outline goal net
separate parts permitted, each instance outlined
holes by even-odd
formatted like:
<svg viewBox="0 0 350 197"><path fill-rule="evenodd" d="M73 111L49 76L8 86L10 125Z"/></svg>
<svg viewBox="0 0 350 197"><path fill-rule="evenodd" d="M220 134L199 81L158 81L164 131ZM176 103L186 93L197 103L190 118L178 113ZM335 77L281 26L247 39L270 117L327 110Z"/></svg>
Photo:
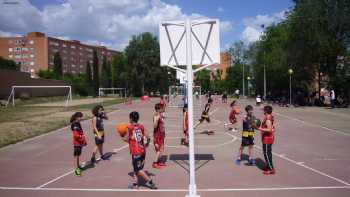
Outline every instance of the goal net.
<svg viewBox="0 0 350 197"><path fill-rule="evenodd" d="M186 86L184 85L180 86L170 86L169 89L169 104L167 104L171 107L183 107L183 106L186 102ZM202 104L202 96L201 87L199 86L193 86L193 93L194 103L194 107L198 106L199 108Z"/></svg>
<svg viewBox="0 0 350 197"><path fill-rule="evenodd" d="M72 91L71 86L13 86L12 85L10 94L8 98L6 106L8 106L11 102L14 107L16 98L20 97L24 95L28 98L35 97L43 97L64 96L64 106L69 106L69 104L72 100Z"/></svg>
<svg viewBox="0 0 350 197"><path fill-rule="evenodd" d="M114 98L123 99L125 101L127 98L127 89L125 88L99 88L99 90L98 94L100 98Z"/></svg>

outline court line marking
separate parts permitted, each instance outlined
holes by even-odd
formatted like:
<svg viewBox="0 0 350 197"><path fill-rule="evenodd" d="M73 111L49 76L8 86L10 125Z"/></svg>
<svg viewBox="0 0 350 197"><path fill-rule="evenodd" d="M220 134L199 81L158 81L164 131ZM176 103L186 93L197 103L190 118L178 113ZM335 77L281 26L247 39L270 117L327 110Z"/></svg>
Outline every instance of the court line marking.
<svg viewBox="0 0 350 197"><path fill-rule="evenodd" d="M160 189L156 190L144 189L140 189L136 190L132 189L104 189L76 188L41 188L19 187L0 187L0 190L9 190L32 191L76 191L105 192L188 192L188 189ZM201 189L197 189L197 191L202 192L222 192L229 191L227 192L238 191L267 191L300 190L310 190L333 189L350 189L350 186L318 186L314 187L273 187L267 188L269 187L263 188L265 187L259 188L224 188L218 189L212 188L204 189L206 188Z"/></svg>
<svg viewBox="0 0 350 197"><path fill-rule="evenodd" d="M278 157L288 161L294 164L302 167L312 171L318 174L322 175L340 183L341 183L347 186L350 186L350 183L349 183L338 178L334 177L330 175L315 169L309 166L308 166L301 162L296 161L285 156L286 155L281 155L277 153L273 152L272 153L272 154ZM262 148L255 145L254 147L260 150L262 150Z"/></svg>
<svg viewBox="0 0 350 197"><path fill-rule="evenodd" d="M278 115L286 118L289 119L303 123L303 124L315 127L318 127L324 129L328 131L333 132L344 135L350 137L350 134L348 133L343 132L338 130L325 127L326 126L319 125L312 123L301 120L297 118L296 118L286 115L280 113L274 112L274 113Z"/></svg>
<svg viewBox="0 0 350 197"><path fill-rule="evenodd" d="M61 179L73 173L76 170L71 170L67 172L53 179L52 179L49 181L41 185L36 187L37 188L39 189L44 187L59 180L60 179ZM117 149L114 149L113 152L116 153L128 147L130 145L126 144L128 145L125 145ZM83 163L84 165L87 163Z"/></svg>

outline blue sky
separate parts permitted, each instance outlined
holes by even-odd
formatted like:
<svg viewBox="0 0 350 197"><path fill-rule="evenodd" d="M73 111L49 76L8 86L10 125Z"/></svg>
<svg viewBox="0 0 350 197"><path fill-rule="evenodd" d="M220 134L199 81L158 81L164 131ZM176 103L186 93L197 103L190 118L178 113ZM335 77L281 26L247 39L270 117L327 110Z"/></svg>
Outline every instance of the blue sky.
<svg viewBox="0 0 350 197"><path fill-rule="evenodd" d="M220 19L221 25L221 48L226 50L233 41L241 40L248 44L258 39L262 31L261 24L269 25L283 20L283 11L290 9L293 5L292 0L50 0L5 0L10 1L18 2L18 4L4 5L0 6L0 35L4 36L24 34L29 31L41 31L51 36L59 37L65 39L77 39L87 43L105 45L112 48L122 50L127 44L132 35L147 31L158 34L157 24L163 20L174 20L182 19L186 17L203 17L216 18Z"/></svg>

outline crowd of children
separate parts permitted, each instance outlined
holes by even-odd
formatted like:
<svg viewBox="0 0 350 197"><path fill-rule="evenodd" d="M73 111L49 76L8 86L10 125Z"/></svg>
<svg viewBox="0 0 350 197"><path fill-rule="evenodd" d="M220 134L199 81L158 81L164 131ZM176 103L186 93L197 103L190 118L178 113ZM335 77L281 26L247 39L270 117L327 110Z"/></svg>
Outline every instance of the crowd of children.
<svg viewBox="0 0 350 197"><path fill-rule="evenodd" d="M238 155L234 162L238 165L241 163L244 148L248 146L248 165L255 165L255 160L253 157L253 153L255 130L261 131L263 152L266 163L266 168L263 173L268 176L276 173L272 161L272 146L274 142L274 136L275 130L274 123L274 119L271 106L266 106L263 108L264 112L264 117L261 125L257 123L257 119L253 113L253 106L248 105L244 108L246 113L243 119L241 142ZM146 186L152 189L157 189L153 181L143 169L145 164L146 150L150 142L150 137L143 125L138 123L140 117L138 111L134 111L129 114L129 124L127 128L127 134L122 139L129 144L129 148L134 172L133 176L135 181L132 185L132 188L138 188L139 176L146 181ZM156 155L153 162L152 167L156 169L160 169L166 166L165 162L161 160L164 153L165 128L164 123L164 115L166 103L162 96L160 102L154 105L155 112L153 118L153 141ZM92 110L93 117L91 122L91 126L95 139L95 144L91 158L91 164L93 165L100 159L105 160L105 156L103 152L103 146L105 139L104 125L103 121L109 119L105 112L103 106L97 105ZM79 160L83 147L87 145L86 139L80 122L83 116L82 112L75 112L70 119L73 138L75 169L75 175L81 176L82 167ZM183 136L180 144L188 146L189 141L188 134L189 127L188 122L188 107L186 103L183 107ZM237 116L240 112L237 108L237 104L234 100L230 105L229 124L235 127L238 122ZM206 120L210 124L210 108L213 102L212 98L209 97L208 101L195 128ZM237 131L237 127L231 128L230 126L229 131ZM100 158L96 159L97 151L100 155Z"/></svg>

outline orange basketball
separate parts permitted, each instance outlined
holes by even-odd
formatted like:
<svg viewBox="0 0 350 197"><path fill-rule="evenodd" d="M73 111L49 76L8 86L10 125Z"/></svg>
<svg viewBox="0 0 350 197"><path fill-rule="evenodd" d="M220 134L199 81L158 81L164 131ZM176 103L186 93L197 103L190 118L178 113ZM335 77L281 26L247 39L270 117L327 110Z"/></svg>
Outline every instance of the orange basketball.
<svg viewBox="0 0 350 197"><path fill-rule="evenodd" d="M237 115L238 114L241 112L241 111L239 106L235 106L234 109Z"/></svg>
<svg viewBox="0 0 350 197"><path fill-rule="evenodd" d="M124 123L121 123L117 125L116 128L117 133L122 137L123 137L127 134L128 130L128 124Z"/></svg>

